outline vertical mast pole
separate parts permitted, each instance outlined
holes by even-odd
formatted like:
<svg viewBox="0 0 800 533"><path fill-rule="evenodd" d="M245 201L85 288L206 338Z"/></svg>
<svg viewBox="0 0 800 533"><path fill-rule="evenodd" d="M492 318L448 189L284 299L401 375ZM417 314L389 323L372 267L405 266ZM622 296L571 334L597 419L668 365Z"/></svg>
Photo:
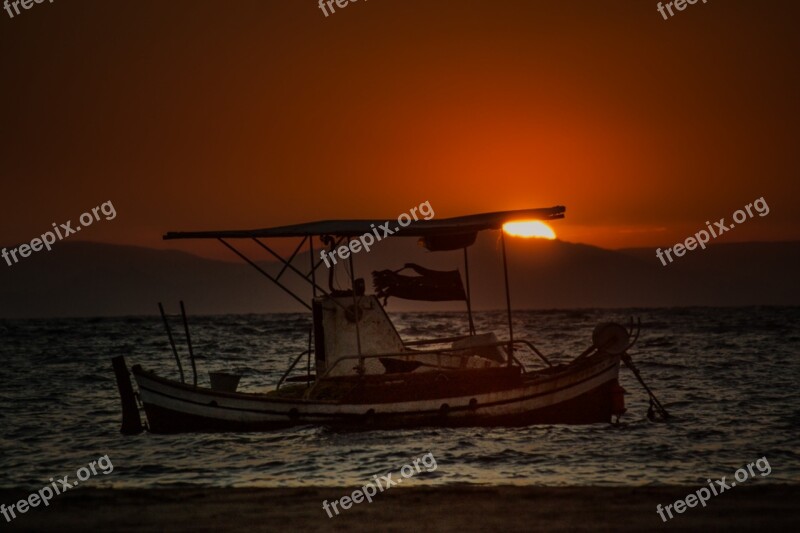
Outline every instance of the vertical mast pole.
<svg viewBox="0 0 800 533"><path fill-rule="evenodd" d="M197 388L197 373L194 355L190 335L187 318L184 303L181 299L180 305L183 322L191 364L193 375L193 386Z"/></svg>
<svg viewBox="0 0 800 533"><path fill-rule="evenodd" d="M505 288L507 311L509 335L508 358L508 366L511 366L513 359L513 341L514 343L512 319L509 282L504 231L501 226L501 242L503 261Z"/></svg>
<svg viewBox="0 0 800 533"><path fill-rule="evenodd" d="M357 349L359 357L362 355L362 350L360 336L360 329L359 325L361 313L359 300L356 296L354 268L353 254L351 250L349 257L351 291L353 296L354 316L356 331ZM364 370L364 360L361 356L359 360L359 374L363 376ZM350 243L350 236L347 239L348 248Z"/></svg>
<svg viewBox="0 0 800 533"><path fill-rule="evenodd" d="M317 293L317 289L315 271L316 271L314 251L313 241L314 235L309 235L309 252L311 269L312 291L312 298L316 299ZM312 311L312 327L309 336L307 363L307 376L308 380L306 384L310 383L311 351L311 332L314 328L314 314ZM312 303L312 310L313 308L313 301Z"/></svg>
<svg viewBox="0 0 800 533"><path fill-rule="evenodd" d="M470 278L469 272L468 253L468 249L466 246L463 248L464 254L464 259L466 282L466 289L467 305L469 325L469 331L470 335L475 335L476 332L474 324L471 306L471 301Z"/></svg>
<svg viewBox="0 0 800 533"><path fill-rule="evenodd" d="M181 362L176 347L172 334L170 326L162 304L159 302L158 304L161 316L163 320L168 336L170 344L176 360L181 379L181 383L185 383L184 374Z"/></svg>

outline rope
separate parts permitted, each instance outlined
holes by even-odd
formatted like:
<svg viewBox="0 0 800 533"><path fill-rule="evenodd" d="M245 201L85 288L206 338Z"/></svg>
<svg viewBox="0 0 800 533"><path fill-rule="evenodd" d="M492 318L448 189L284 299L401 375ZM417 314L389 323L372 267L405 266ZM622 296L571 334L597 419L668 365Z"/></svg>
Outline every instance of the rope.
<svg viewBox="0 0 800 533"><path fill-rule="evenodd" d="M649 395L650 403L647 415L652 422L655 418L655 410L665 420L671 417L666 410L647 385L641 376L639 371L628 354L624 353L621 358L626 365L634 374L637 379L641 384Z"/></svg>

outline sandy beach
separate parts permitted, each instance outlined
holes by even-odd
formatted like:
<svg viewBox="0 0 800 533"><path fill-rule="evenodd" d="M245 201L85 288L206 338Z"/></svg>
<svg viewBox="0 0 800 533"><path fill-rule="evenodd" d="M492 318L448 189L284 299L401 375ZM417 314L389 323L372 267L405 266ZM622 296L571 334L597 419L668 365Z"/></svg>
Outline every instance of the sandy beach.
<svg viewBox="0 0 800 533"><path fill-rule="evenodd" d="M671 503L697 489L693 487L670 486L656 487L572 487L562 488L458 485L437 487L397 488L377 495L372 503L363 502L330 519L322 508L322 500L337 500L348 493L345 487L241 489L73 490L54 499L49 508L34 508L10 523L2 523L4 531L279 531L283 530L320 531L522 531L640 531L657 529L746 531L759 530L798 530L800 519L796 504L800 499L800 485L778 485L742 487L711 499L706 508L691 508L664 524L656 512L656 505ZM18 491L0 490L0 501L7 504L26 496Z"/></svg>

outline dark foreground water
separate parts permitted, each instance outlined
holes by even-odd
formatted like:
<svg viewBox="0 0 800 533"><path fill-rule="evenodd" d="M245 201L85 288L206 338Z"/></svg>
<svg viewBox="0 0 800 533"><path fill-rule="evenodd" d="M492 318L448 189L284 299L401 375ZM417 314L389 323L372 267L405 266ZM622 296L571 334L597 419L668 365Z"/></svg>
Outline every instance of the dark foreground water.
<svg viewBox="0 0 800 533"><path fill-rule="evenodd" d="M523 428L426 429L351 433L306 426L269 433L122 437L119 433L119 402L109 358L118 354L170 377L178 374L159 318L143 318L0 321L0 488L41 488L52 477L74 476L77 469L106 454L114 466L113 473L89 478L84 486L147 487L170 485L242 486L360 486L375 475L397 470L409 460L430 452L436 458L437 470L417 475L412 483L466 483L545 485L603 485L704 484L707 478L731 477L736 469L766 456L772 473L751 483L800 482L800 308L606 310L520 312L516 316L516 336L527 336L556 361L567 360L588 346L592 328L597 322L642 317L643 334L632 354L645 378L675 418L669 423L648 422L646 396L627 368L620 373L629 408L620 425L534 426ZM243 374L240 391L270 390L295 354L305 349L309 319L301 315L252 316L191 317L191 328L203 384L209 370L232 370ZM433 313L393 315L401 334L407 339L461 334L465 327L461 314ZM494 330L503 339L504 313L482 313L478 320L478 331ZM173 330L183 331L176 319Z"/></svg>

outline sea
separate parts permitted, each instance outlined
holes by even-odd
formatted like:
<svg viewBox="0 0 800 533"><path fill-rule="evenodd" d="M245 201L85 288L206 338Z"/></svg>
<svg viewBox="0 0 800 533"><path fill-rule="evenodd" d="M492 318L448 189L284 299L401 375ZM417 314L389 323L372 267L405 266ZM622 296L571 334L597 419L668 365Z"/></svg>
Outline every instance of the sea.
<svg viewBox="0 0 800 533"><path fill-rule="evenodd" d="M64 475L74 481L80 469L104 456L114 469L107 474L99 471L80 484L94 488L217 487L362 486L376 475L384 475L431 453L436 467L426 468L404 483L422 485L454 484L568 486L706 485L706 479L733 478L735 470L760 460L769 467L768 475L757 469L747 483L800 483L800 307L746 307L738 308L594 309L515 312L515 338L526 337L555 362L566 362L588 347L596 323L641 320L641 336L630 352L644 379L672 416L667 422L647 419L648 397L629 369L620 370L628 409L618 423L451 429L433 427L399 430L347 431L306 425L267 433L238 433L123 436L120 432L121 409L110 358L124 354L129 367L136 363L167 377L178 378L176 364L160 317L0 320L0 488L37 489ZM240 391L270 391L293 359L307 347L310 318L301 314L194 316L188 317L201 386L208 383L208 371L226 371L241 374ZM408 340L464 334L467 325L461 313L389 313L402 336ZM506 312L477 312L476 329L506 338ZM188 379L191 374L181 320L175 315L170 319ZM535 356L521 355L529 369L539 365Z"/></svg>

